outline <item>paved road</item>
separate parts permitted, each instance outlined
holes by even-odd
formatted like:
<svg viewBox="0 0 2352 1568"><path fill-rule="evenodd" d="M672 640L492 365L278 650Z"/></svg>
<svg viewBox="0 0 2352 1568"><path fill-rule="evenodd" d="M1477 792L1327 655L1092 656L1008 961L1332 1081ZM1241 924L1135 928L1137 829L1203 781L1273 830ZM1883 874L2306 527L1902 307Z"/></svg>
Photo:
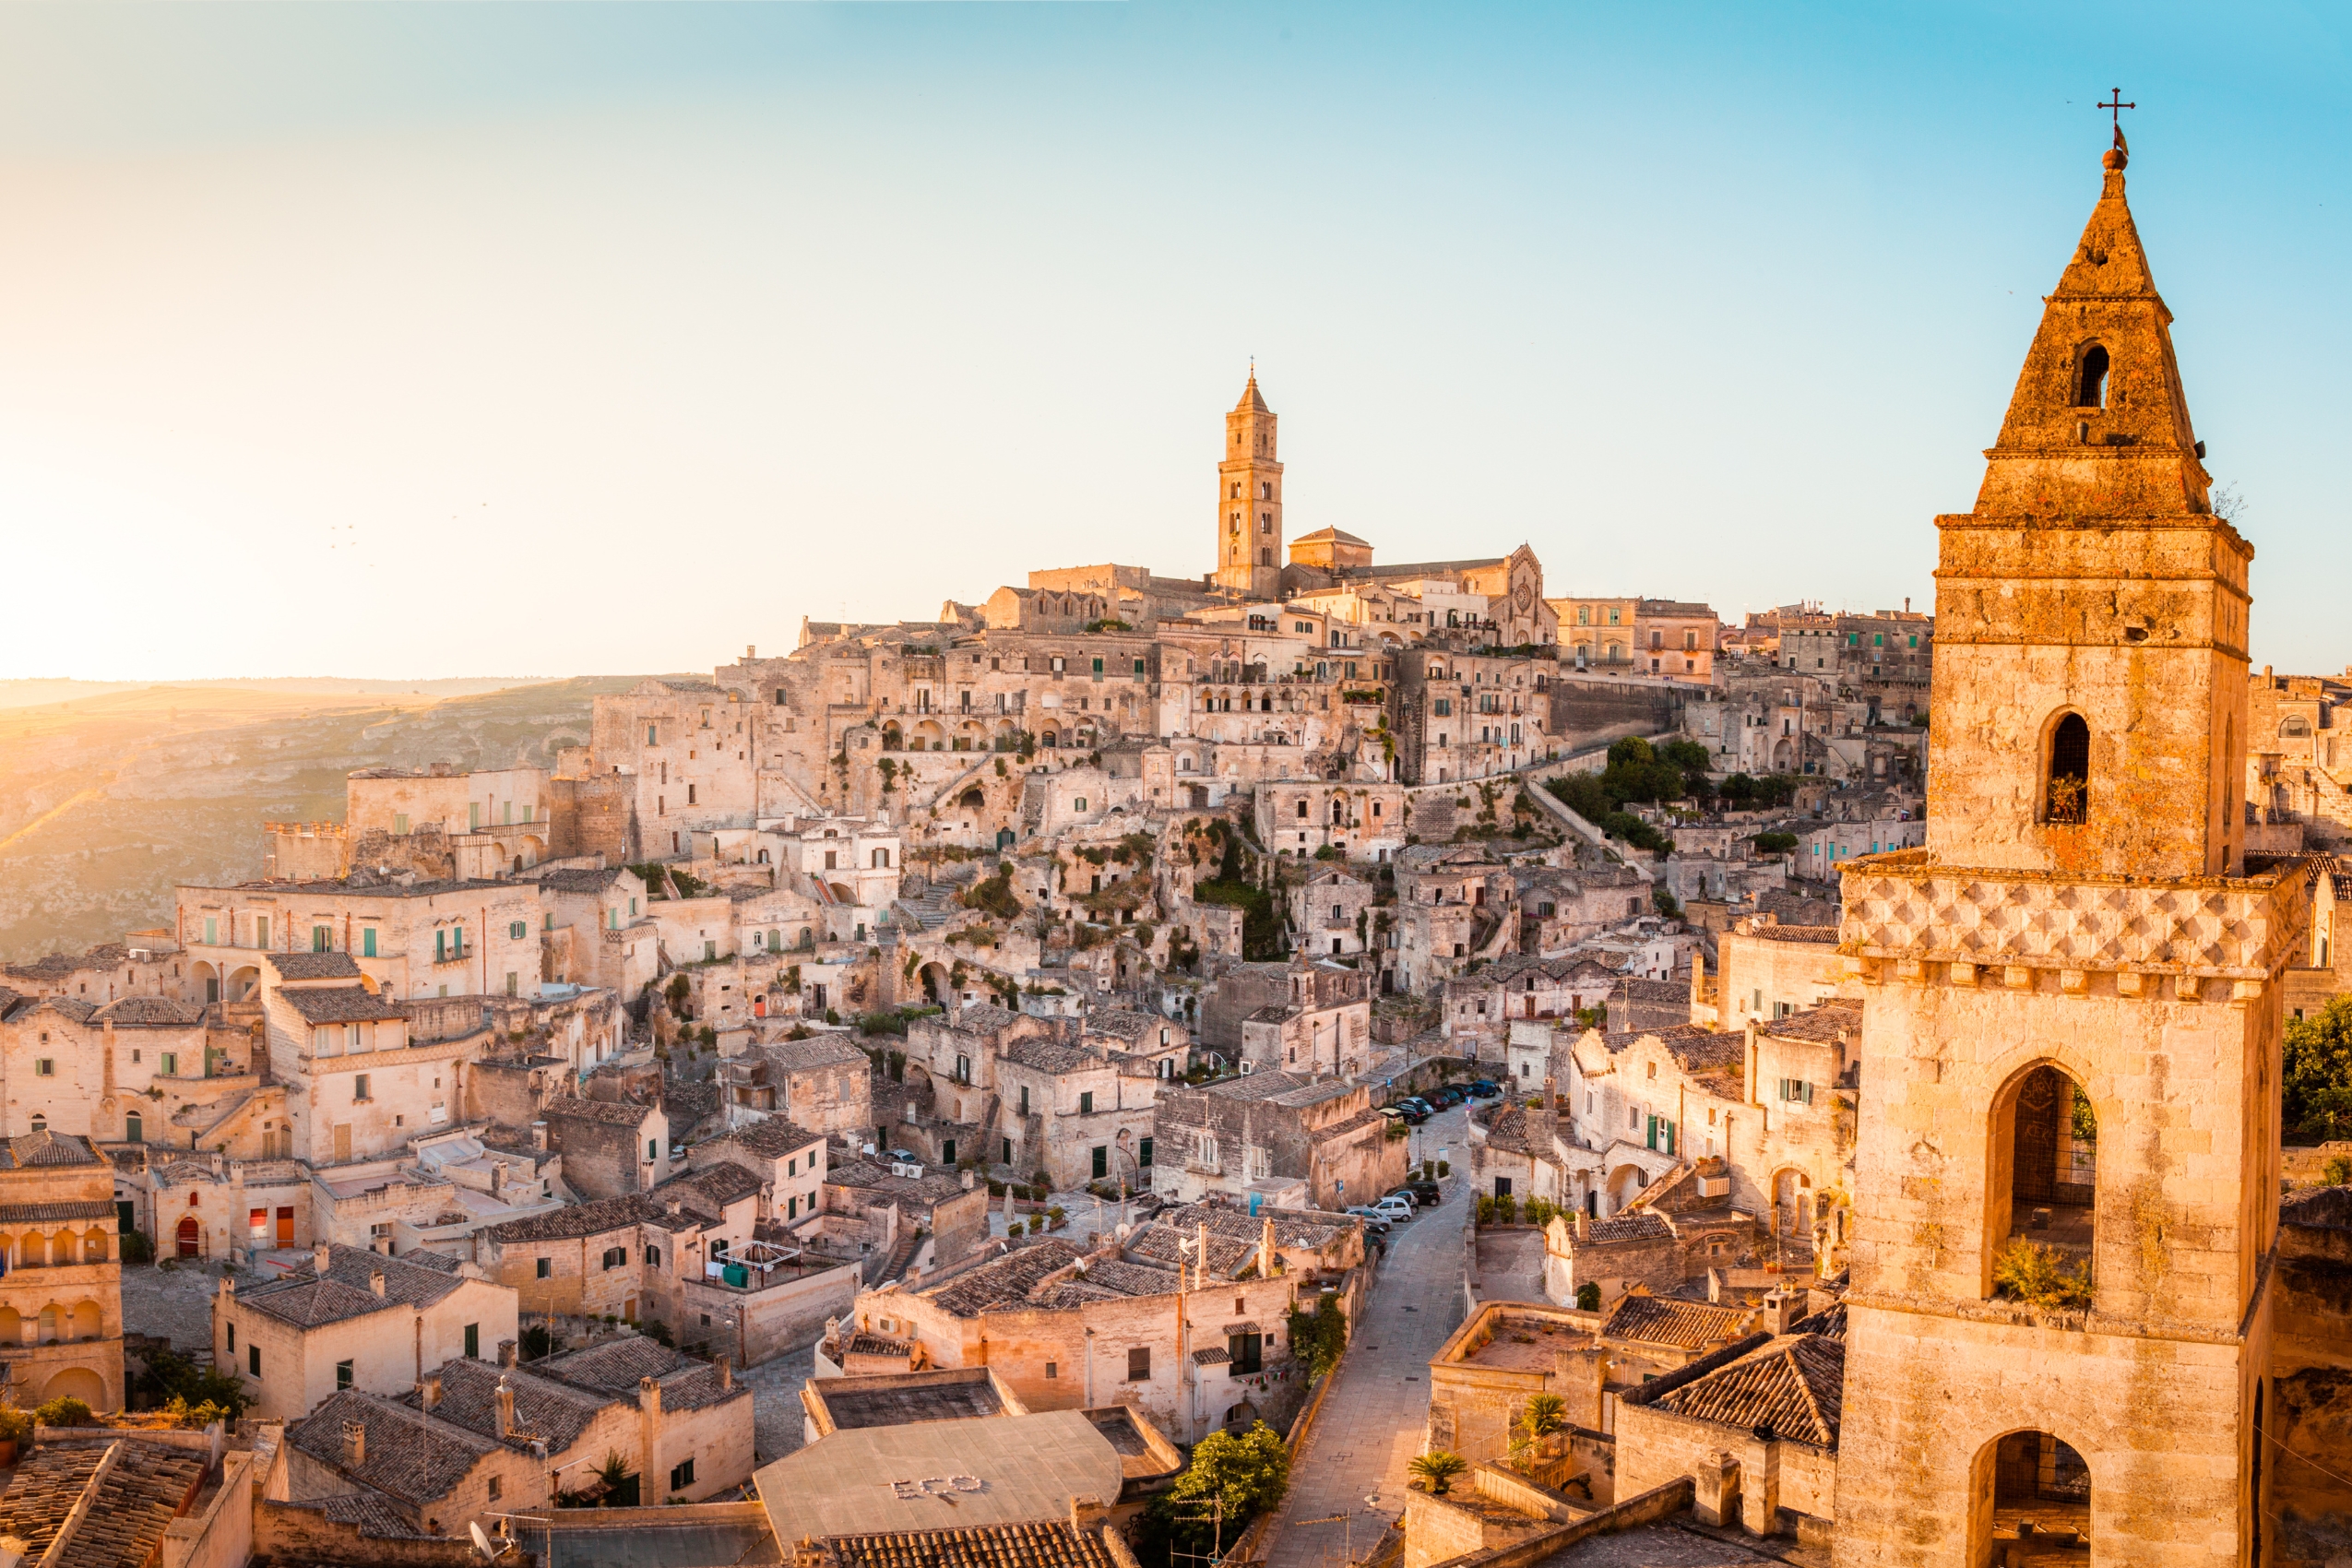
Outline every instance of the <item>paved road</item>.
<svg viewBox="0 0 2352 1568"><path fill-rule="evenodd" d="M1359 1561L1404 1510L1408 1464L1423 1447L1428 1401L1427 1362L1462 1320L1463 1229L1468 1186L1463 1107L1435 1117L1421 1129L1428 1148L1450 1144L1453 1170L1442 1206L1391 1231L1389 1255L1311 1434L1294 1462L1284 1513L1267 1541L1269 1568L1340 1568L1344 1542ZM1295 1523L1344 1513L1353 1515L1352 1525Z"/></svg>

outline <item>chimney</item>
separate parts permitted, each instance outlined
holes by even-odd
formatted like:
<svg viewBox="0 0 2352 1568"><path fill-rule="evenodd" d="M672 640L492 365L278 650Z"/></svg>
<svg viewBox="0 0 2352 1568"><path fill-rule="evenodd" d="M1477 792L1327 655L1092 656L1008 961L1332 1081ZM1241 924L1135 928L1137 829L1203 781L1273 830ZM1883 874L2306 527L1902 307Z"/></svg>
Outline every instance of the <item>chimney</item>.
<svg viewBox="0 0 2352 1568"><path fill-rule="evenodd" d="M371 1269L369 1279L369 1287L372 1293L380 1299L386 1295L386 1276L381 1268Z"/></svg>
<svg viewBox="0 0 2352 1568"><path fill-rule="evenodd" d="M490 1182L490 1193L494 1199L502 1196L505 1168L503 1162L493 1163Z"/></svg>
<svg viewBox="0 0 2352 1568"><path fill-rule="evenodd" d="M974 1186L974 1171L966 1169L961 1174L961 1184L964 1190L968 1191L972 1190Z"/></svg>
<svg viewBox="0 0 2352 1568"><path fill-rule="evenodd" d="M438 1372L426 1374L421 1381L421 1396L422 1408L428 1411L437 1408L441 1399L442 1390L442 1378Z"/></svg>
<svg viewBox="0 0 2352 1568"><path fill-rule="evenodd" d="M650 1424L658 1427L661 1413L662 1399L660 1384L655 1377L648 1376L641 1378L639 1387L639 1402L641 1410Z"/></svg>
<svg viewBox="0 0 2352 1568"><path fill-rule="evenodd" d="M678 1218L682 1212L682 1200L677 1198L671 1198L666 1200L666 1212L669 1218Z"/></svg>
<svg viewBox="0 0 2352 1568"><path fill-rule="evenodd" d="M1763 1304L1763 1325L1766 1331L1776 1335L1786 1334L1799 1316L1800 1297L1785 1289L1776 1289L1765 1295Z"/></svg>
<svg viewBox="0 0 2352 1568"><path fill-rule="evenodd" d="M323 1277L329 1273L331 1262L331 1250L329 1242L320 1241L314 1245L314 1268L316 1275Z"/></svg>
<svg viewBox="0 0 2352 1568"><path fill-rule="evenodd" d="M235 1287L233 1277L224 1272L220 1281L218 1294L223 1298L233 1300Z"/></svg>
<svg viewBox="0 0 2352 1568"><path fill-rule="evenodd" d="M497 1350L497 1364L502 1368L514 1368L517 1363L517 1342L513 1339L503 1339L498 1342Z"/></svg>
<svg viewBox="0 0 2352 1568"><path fill-rule="evenodd" d="M722 1391L731 1391L733 1385L731 1358L727 1353L721 1352L715 1356L713 1363L717 1371Z"/></svg>
<svg viewBox="0 0 2352 1568"><path fill-rule="evenodd" d="M745 660L752 660L756 659L756 653L755 645L746 645Z"/></svg>
<svg viewBox="0 0 2352 1568"><path fill-rule="evenodd" d="M347 1468L363 1466L365 1462L365 1425L363 1420L346 1419L341 1425L343 1464Z"/></svg>
<svg viewBox="0 0 2352 1568"><path fill-rule="evenodd" d="M548 1133L547 1124L542 1121L534 1121L530 1126L530 1134L533 1147L540 1152L548 1149Z"/></svg>
<svg viewBox="0 0 2352 1568"><path fill-rule="evenodd" d="M515 1392L506 1376L502 1372L495 1389L495 1435L503 1441L508 1438L515 1429Z"/></svg>

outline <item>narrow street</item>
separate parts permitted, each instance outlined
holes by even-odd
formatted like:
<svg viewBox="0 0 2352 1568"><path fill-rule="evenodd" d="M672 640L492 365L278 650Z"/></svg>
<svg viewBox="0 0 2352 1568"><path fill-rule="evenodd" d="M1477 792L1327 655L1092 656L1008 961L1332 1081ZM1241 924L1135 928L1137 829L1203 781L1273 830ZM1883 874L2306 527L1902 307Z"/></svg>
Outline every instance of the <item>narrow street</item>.
<svg viewBox="0 0 2352 1568"><path fill-rule="evenodd" d="M1341 1568L1346 1551L1360 1559L1403 1512L1408 1463L1421 1448L1427 1420L1427 1361L1463 1319L1463 1243L1469 1189L1466 1141L1467 1108L1456 1108L1433 1118L1419 1131L1432 1158L1445 1145L1453 1166L1442 1204L1391 1231L1388 1257L1314 1426L1293 1462L1289 1497L1266 1541L1268 1568ZM1343 1514L1352 1515L1349 1525L1302 1523Z"/></svg>

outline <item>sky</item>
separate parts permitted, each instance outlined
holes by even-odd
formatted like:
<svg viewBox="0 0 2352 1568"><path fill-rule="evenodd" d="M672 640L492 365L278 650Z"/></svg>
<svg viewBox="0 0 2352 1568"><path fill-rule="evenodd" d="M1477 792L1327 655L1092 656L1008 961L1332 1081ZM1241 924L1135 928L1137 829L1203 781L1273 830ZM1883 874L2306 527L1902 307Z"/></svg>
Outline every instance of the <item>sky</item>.
<svg viewBox="0 0 2352 1568"><path fill-rule="evenodd" d="M1537 550L1550 592L1702 599L1727 619L1803 598L1857 611L1931 602L1936 514L1967 510L2033 329L2098 193L2109 87L2123 89L2132 208L2168 305L2192 416L2255 547L2252 659L2306 673L2352 662L2337 597L2352 559L2339 436L2352 420L2346 172L2346 8L2111 6L981 4L0 6L0 526L14 589L0 622L0 678L564 675L695 670L795 645L802 618L926 619L1041 567L1116 561L1186 576L1212 568L1221 424L1253 360L1281 427L1289 535L1336 524L1395 562Z"/></svg>

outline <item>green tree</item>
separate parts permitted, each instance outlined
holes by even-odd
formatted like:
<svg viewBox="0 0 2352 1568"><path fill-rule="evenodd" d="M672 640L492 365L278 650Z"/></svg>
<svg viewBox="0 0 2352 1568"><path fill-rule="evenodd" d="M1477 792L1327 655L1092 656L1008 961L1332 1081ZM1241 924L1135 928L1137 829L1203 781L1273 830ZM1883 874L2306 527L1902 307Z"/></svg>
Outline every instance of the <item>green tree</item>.
<svg viewBox="0 0 2352 1568"><path fill-rule="evenodd" d="M2315 1015L2290 1021L2286 1027L2282 1077L2282 1120L2287 1129L2311 1142L2322 1142L2352 1133L2352 995L2334 997Z"/></svg>
<svg viewBox="0 0 2352 1568"><path fill-rule="evenodd" d="M1346 1348L1348 1335L1347 1320L1335 1294L1319 1295L1313 1313L1295 1310L1289 1314L1288 1326L1292 1356L1304 1366L1310 1377L1320 1376L1336 1367Z"/></svg>
<svg viewBox="0 0 2352 1568"><path fill-rule="evenodd" d="M1191 1466L1167 1491L1152 1498L1144 1511L1139 1555L1146 1563L1168 1563L1176 1549L1203 1556L1216 1547L1230 1545L1254 1517L1278 1505L1288 1491L1290 1457L1282 1438L1260 1420L1242 1434L1219 1430L1194 1447Z"/></svg>
<svg viewBox="0 0 2352 1568"><path fill-rule="evenodd" d="M1598 1312L1601 1304L1601 1291L1597 1282L1588 1281L1578 1287L1575 1298L1577 1309L1586 1313Z"/></svg>

